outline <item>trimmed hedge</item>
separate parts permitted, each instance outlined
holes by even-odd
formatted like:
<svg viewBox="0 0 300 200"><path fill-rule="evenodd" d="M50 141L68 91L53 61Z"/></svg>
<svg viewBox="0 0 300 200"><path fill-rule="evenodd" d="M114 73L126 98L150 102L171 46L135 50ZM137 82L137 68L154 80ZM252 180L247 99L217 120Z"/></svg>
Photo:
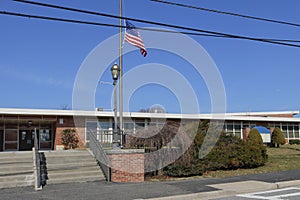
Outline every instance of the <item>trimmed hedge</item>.
<svg viewBox="0 0 300 200"><path fill-rule="evenodd" d="M300 145L300 140L299 140L291 139L293 140L289 140L289 144L293 145L294 144Z"/></svg>

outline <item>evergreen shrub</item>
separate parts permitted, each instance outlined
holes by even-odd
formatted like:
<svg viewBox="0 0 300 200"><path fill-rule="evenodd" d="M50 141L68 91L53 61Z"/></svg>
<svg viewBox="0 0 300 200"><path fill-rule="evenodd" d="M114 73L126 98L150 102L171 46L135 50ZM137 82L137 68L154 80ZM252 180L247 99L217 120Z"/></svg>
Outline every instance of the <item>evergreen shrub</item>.
<svg viewBox="0 0 300 200"><path fill-rule="evenodd" d="M61 134L61 136L62 144L64 145L64 149L74 149L78 147L79 140L76 134L76 130L74 129L64 129Z"/></svg>
<svg viewBox="0 0 300 200"><path fill-rule="evenodd" d="M271 137L271 143L273 147L279 147L280 145L284 145L285 143L285 138L283 133L280 128L276 127L273 131Z"/></svg>
<svg viewBox="0 0 300 200"><path fill-rule="evenodd" d="M295 144L296 145L300 145L300 140L289 140L289 144L294 145Z"/></svg>
<svg viewBox="0 0 300 200"><path fill-rule="evenodd" d="M210 152L203 158L199 159L199 151L206 135L207 130L210 123L209 121L203 121L200 125L196 136L192 145L185 154L173 163L164 168L164 173L165 175L178 177L182 176L186 176L201 175L207 171L220 170L232 170L242 168L253 168L264 165L267 160L267 155L266 148L263 143L262 139L259 133L256 129L251 130L249 134L246 142L235 136L224 132L219 137L217 142Z"/></svg>

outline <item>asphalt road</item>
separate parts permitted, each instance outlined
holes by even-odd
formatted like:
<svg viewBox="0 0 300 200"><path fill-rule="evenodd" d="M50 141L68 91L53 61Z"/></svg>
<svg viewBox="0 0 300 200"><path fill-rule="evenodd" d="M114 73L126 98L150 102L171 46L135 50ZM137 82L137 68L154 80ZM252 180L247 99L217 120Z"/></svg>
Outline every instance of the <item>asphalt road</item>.
<svg viewBox="0 0 300 200"><path fill-rule="evenodd" d="M32 187L0 189L0 200L18 200L20 199L25 200L54 200L61 199L65 200L70 199L74 200L99 199L111 200L118 199L126 200L135 199L142 199L162 197L188 194L215 191L218 189L210 187L208 185L252 180L261 181L272 183L293 180L300 180L300 170L296 170L294 171L289 171L283 172L252 175L224 178L204 178L189 180L178 181L158 182L130 183L108 183L103 181L99 182L76 183L66 184L46 185L42 191L34 191ZM234 198L240 198L239 196Z"/></svg>

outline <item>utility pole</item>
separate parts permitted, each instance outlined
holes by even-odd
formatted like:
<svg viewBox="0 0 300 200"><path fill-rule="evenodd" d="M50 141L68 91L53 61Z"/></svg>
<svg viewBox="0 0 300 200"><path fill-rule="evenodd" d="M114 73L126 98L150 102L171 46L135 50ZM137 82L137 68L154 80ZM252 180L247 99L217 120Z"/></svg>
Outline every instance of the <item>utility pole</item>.
<svg viewBox="0 0 300 200"><path fill-rule="evenodd" d="M120 72L119 77L120 75L119 86L119 113L120 123L119 128L120 126L121 147L123 144L123 58L122 53L123 55L122 47L123 49L122 41L123 37L122 39L122 0L120 0L119 5L119 12L120 16L119 23L120 26L119 31L119 64Z"/></svg>

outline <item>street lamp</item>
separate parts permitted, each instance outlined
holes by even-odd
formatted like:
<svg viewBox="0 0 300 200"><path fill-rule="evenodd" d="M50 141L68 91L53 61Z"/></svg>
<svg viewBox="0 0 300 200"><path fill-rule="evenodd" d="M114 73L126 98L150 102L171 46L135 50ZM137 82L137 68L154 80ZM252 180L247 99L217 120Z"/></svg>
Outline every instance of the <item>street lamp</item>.
<svg viewBox="0 0 300 200"><path fill-rule="evenodd" d="M119 139L118 133L117 120L117 91L116 87L118 78L120 73L120 69L118 65L116 64L114 64L111 68L111 72L113 81L114 89L114 109L113 107L114 113L114 121L113 138L113 147L114 149L119 148L119 143L118 139Z"/></svg>

